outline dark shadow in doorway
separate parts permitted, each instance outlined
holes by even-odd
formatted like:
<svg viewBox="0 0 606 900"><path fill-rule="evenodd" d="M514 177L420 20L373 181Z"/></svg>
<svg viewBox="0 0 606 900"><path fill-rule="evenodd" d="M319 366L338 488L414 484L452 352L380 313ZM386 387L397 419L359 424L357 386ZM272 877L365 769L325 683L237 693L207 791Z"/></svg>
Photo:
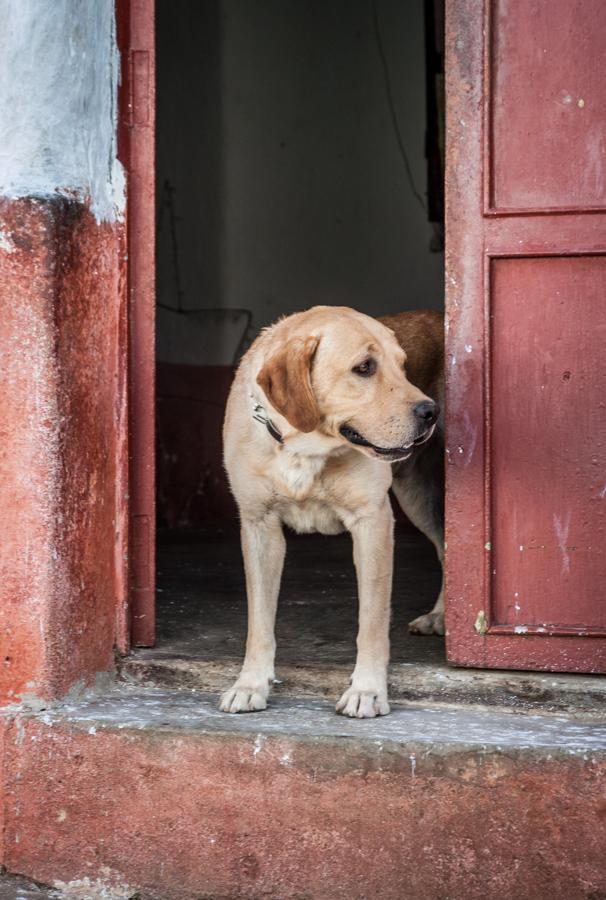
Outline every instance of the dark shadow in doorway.
<svg viewBox="0 0 606 900"><path fill-rule="evenodd" d="M216 662L239 661L243 656L246 631L246 595L237 526L228 526L203 530L160 533L158 558L158 638L155 652ZM321 667L328 666L354 666L357 621L357 592L350 535L331 536L287 534L288 547L277 616L277 675L281 665ZM440 569L433 546L418 532L406 524L398 524L396 530L392 626L392 660L399 663L420 662L435 665L444 661L444 638L408 635L407 622L432 607L440 587Z"/></svg>

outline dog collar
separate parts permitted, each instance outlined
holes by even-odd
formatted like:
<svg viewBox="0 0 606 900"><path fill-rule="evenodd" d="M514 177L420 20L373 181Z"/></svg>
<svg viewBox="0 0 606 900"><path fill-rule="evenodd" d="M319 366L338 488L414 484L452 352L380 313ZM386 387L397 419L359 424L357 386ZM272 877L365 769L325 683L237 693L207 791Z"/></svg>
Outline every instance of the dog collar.
<svg viewBox="0 0 606 900"><path fill-rule="evenodd" d="M251 399L253 400L253 410L252 415L253 419L263 424L264 424L272 438L280 444L283 444L283 438L280 432L268 416L264 407L251 395Z"/></svg>

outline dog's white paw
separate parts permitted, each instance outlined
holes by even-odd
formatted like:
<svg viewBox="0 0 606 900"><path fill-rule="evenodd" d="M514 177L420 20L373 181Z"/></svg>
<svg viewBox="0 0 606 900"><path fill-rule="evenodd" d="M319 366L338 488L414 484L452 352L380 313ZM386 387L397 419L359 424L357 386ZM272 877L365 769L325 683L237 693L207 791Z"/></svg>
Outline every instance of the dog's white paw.
<svg viewBox="0 0 606 900"><path fill-rule="evenodd" d="M269 692L269 685L257 684L253 685L237 682L231 688L222 694L219 703L219 707L221 711L229 713L252 712L262 710L267 707L267 699Z"/></svg>
<svg viewBox="0 0 606 900"><path fill-rule="evenodd" d="M417 618L409 623L409 632L413 634L429 635L430 634L444 635L444 612L430 612Z"/></svg>
<svg viewBox="0 0 606 900"><path fill-rule="evenodd" d="M382 715L387 715L390 711L386 690L362 690L352 685L342 696L336 705L336 712L349 717L362 718L370 718Z"/></svg>

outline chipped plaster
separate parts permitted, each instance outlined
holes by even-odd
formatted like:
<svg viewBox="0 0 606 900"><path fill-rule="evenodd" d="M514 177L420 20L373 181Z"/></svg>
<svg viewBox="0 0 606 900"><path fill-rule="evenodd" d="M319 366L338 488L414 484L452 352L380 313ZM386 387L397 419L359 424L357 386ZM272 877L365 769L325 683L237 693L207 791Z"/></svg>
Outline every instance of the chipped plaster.
<svg viewBox="0 0 606 900"><path fill-rule="evenodd" d="M117 51L113 0L82 3L77 0L27 0L0 0L0 194L10 198L67 194L89 201L96 220L114 221L124 210L124 174L117 157L117 91L119 71L119 56Z"/></svg>

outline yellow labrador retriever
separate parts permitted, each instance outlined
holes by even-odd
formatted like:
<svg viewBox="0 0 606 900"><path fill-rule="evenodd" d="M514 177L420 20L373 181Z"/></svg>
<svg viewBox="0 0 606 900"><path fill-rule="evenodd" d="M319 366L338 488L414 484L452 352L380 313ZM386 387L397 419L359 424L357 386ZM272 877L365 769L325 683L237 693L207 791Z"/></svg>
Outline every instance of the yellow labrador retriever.
<svg viewBox="0 0 606 900"><path fill-rule="evenodd" d="M229 396L224 427L224 457L230 483L239 508L248 600L248 627L245 658L238 680L221 696L220 709L233 713L265 709L274 673L275 640L274 625L285 550L283 522L299 532L338 533L346 529L352 534L359 598L359 626L356 663L350 683L335 708L344 715L360 718L388 714L387 675L393 555L393 517L388 495L391 485L406 514L433 542L442 560L443 531L442 516L443 479L441 430L438 421L443 384L443 340L441 316L430 312L407 313L378 320L345 307L316 307L283 319L263 332L242 359ZM411 630L443 632L442 594L431 613L411 623Z"/></svg>

